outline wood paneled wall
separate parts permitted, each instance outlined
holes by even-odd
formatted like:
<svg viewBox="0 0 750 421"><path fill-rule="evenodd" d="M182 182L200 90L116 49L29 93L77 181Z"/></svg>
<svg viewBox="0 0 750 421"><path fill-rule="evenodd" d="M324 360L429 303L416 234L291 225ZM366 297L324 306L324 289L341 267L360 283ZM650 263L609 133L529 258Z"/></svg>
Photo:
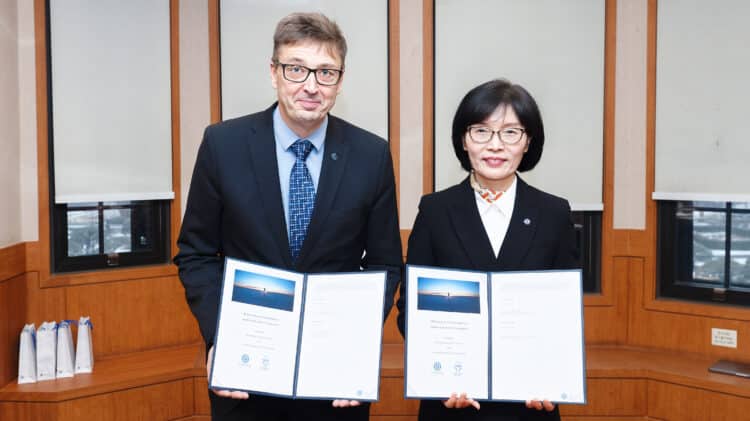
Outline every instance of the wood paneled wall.
<svg viewBox="0 0 750 421"><path fill-rule="evenodd" d="M151 268L56 276L49 272L49 202L47 133L46 50L44 31L44 0L36 0L36 16L39 207L39 242L25 243L0 249L0 387L12 381L17 375L18 334L24 323L91 316L94 324L94 350L97 358L200 342L198 328L188 309L174 268L167 265ZM661 350L675 358L696 354L708 360L723 358L750 361L750 309L656 299L656 205L648 196L644 198L647 219L645 230L613 229L614 129L614 103L617 0L606 0L604 195L602 246L602 292L585 298L585 330L587 345L608 344ZM610 373L588 379L590 403L584 407L565 407L566 419L607 420L663 419L667 420L742 419L750 409L749 398L710 380L696 384L681 384L683 378L654 379L632 371L625 373L615 366ZM93 397L86 405L72 401L64 404L16 405L12 411L22 411L9 419L65 419L72 415L85 419L112 419L103 414L123 413L122 419L182 418L208 414L205 377L192 380L175 380L142 388ZM432 1L424 0L424 105L424 192L432 190ZM648 2L648 101L643 112L647 120L646 193L654 189L656 0L643 0ZM210 79L212 120L219 119L218 0L209 0ZM382 380L388 391L381 396L398 410L389 412L384 404L373 408L374 419L413 419L414 403L400 400L401 379L395 374ZM734 349L710 346L710 330L713 326L738 330L738 348ZM400 344L402 340L395 326L395 310L387 321L383 339L386 344ZM398 72L398 50L391 26L391 72ZM399 0L390 0L391 20L397 24ZM173 237L181 214L178 206L172 212ZM398 111L398 85L391 97L392 110ZM390 133L398 134L398 119L392 119ZM138 408L122 407L121 402L138 402ZM179 146L173 156L179 169ZM405 229L402 233L405 247L409 232ZM179 145L179 129L174 130L175 141ZM170 402L166 407L156 407L158 402ZM740 383L737 387L750 389L750 384ZM173 24L173 40L179 35ZM398 163L398 150L393 150Z"/></svg>

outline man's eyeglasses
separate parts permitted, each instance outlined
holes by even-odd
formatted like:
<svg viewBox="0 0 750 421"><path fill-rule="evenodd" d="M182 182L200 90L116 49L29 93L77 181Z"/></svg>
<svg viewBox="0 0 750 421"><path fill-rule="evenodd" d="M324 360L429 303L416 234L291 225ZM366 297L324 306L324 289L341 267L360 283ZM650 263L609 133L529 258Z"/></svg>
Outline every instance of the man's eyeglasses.
<svg viewBox="0 0 750 421"><path fill-rule="evenodd" d="M281 66L284 79L291 82L298 83L304 83L312 72L318 84L326 86L336 85L339 81L343 72L343 69L335 69L325 68L315 69L297 64L288 64L275 61L275 64Z"/></svg>
<svg viewBox="0 0 750 421"><path fill-rule="evenodd" d="M495 130L485 126L472 126L467 129L470 139L476 143L483 144L489 142L493 135L497 133L499 138L504 145L513 145L518 143L522 139L526 129L512 127Z"/></svg>

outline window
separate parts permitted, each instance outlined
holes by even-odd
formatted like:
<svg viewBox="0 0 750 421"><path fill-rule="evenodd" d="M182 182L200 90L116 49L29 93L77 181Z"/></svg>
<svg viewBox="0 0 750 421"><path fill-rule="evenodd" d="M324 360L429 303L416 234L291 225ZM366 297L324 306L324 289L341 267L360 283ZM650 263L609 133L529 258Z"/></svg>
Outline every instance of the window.
<svg viewBox="0 0 750 421"><path fill-rule="evenodd" d="M750 203L689 201L659 201L659 236L658 240L659 254L660 296L701 301L712 301L743 305L750 305Z"/></svg>
<svg viewBox="0 0 750 421"><path fill-rule="evenodd" d="M167 263L169 255L168 241L169 237L169 201L133 201L129 202L106 202L56 205L53 212L53 272L64 272L150 264Z"/></svg>
<svg viewBox="0 0 750 421"><path fill-rule="evenodd" d="M576 237L576 243L579 253L579 265L582 269L583 287L584 292L589 293L600 292L601 288L601 235L602 213L598 211L572 211Z"/></svg>
<svg viewBox="0 0 750 421"><path fill-rule="evenodd" d="M169 215L173 194L172 136L172 32L169 0L145 0L122 2L106 2L86 0L76 2L46 1L47 81L48 101L51 270L57 273L117 267L167 263L170 252Z"/></svg>

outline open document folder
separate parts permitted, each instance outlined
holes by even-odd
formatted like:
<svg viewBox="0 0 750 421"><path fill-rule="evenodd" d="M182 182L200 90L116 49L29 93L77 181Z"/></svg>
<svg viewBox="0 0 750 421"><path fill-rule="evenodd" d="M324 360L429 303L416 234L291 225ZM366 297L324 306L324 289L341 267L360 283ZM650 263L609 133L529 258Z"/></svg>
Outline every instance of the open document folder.
<svg viewBox="0 0 750 421"><path fill-rule="evenodd" d="M209 382L211 388L247 391L251 393L314 399L353 399L363 401L376 401L378 397L383 312L386 272L367 272L320 274L304 274L227 258L225 264L218 324L214 348L214 356Z"/></svg>
<svg viewBox="0 0 750 421"><path fill-rule="evenodd" d="M453 392L465 392L473 399L504 401L548 400L560 403L586 403L581 270L574 270L491 273L406 265L406 304L407 308L405 360L405 393L407 398L446 399Z"/></svg>

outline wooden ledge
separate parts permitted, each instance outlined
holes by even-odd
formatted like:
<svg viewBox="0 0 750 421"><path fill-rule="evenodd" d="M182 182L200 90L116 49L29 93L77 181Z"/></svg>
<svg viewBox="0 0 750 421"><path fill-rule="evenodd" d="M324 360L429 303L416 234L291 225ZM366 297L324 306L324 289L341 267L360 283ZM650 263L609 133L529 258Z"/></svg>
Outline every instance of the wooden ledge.
<svg viewBox="0 0 750 421"><path fill-rule="evenodd" d="M57 402L89 396L193 377L205 376L205 368L200 366L199 361L204 352L202 343L187 346L175 347L121 355L95 361L94 372L90 374L79 374L73 377L20 385L14 381L0 390L0 401L49 402Z"/></svg>
<svg viewBox="0 0 750 421"><path fill-rule="evenodd" d="M587 378L639 378L675 384L738 396L745 398L750 398L750 379L734 376L709 372L708 368L716 362L717 358L705 357L687 353L631 347L598 345L586 347L587 373Z"/></svg>
<svg viewBox="0 0 750 421"><path fill-rule="evenodd" d="M716 362L717 358L702 357L692 354L661 350L613 345L590 345L586 347L587 379L596 379L619 378L652 380L675 384L750 398L750 379L709 372L708 368ZM384 344L383 349L381 377L403 377L403 346L399 344Z"/></svg>

